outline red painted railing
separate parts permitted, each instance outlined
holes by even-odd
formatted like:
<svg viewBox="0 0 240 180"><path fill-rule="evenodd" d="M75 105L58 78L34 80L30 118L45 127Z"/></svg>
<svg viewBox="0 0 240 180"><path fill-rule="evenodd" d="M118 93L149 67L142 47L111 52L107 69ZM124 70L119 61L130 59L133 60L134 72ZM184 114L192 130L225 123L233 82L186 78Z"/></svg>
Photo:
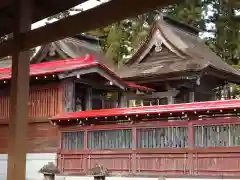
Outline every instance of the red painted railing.
<svg viewBox="0 0 240 180"><path fill-rule="evenodd" d="M135 174L140 174L155 173L167 175L196 175L235 176L239 176L240 174L239 167L240 169L240 148L225 148L221 149L217 148L210 149L187 149L181 150L171 149L147 150L147 152L135 151L130 150L126 152L120 150L116 151L83 152L73 153L59 153L59 165L61 168L61 172L67 174L83 174L87 173L87 170L96 166L96 164L100 164L107 168L112 173Z"/></svg>
<svg viewBox="0 0 240 180"><path fill-rule="evenodd" d="M59 154L58 162L59 167L64 174L85 174L90 168L94 167L98 164L100 164L107 168L111 173L132 174L147 174L151 173L161 175L172 175L209 176L240 176L240 146L230 147L214 147L202 148L194 147L194 126L211 125L221 125L240 124L240 118L235 116L236 117L222 117L198 120L163 122L147 122L143 123L110 125L73 127L69 128L62 128L61 131L65 132L84 131L85 136L84 139L84 150L72 151L61 150ZM168 127L188 127L188 144L186 148L152 148L136 149L137 139L137 129ZM92 131L120 129L124 129L125 128L132 129L132 149L122 149L100 150L99 151L93 150L89 150L87 146L88 135L87 131Z"/></svg>

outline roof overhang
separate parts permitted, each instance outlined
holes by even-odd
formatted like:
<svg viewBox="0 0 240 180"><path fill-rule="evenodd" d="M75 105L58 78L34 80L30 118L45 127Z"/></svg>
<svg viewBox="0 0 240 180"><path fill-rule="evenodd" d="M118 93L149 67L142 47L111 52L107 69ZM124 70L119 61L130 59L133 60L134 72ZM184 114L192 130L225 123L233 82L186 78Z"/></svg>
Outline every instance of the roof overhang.
<svg viewBox="0 0 240 180"><path fill-rule="evenodd" d="M122 79L129 81L133 81L137 83L142 84L156 82L165 82L167 79L167 81L182 80L188 80L197 79L197 78L201 73L201 71L199 70L195 71L183 71L173 72L169 73L159 74L136 76L124 78Z"/></svg>
<svg viewBox="0 0 240 180"><path fill-rule="evenodd" d="M199 118L199 115L208 116L213 114L217 117L216 115L227 114L231 113L237 115L240 109L240 100L225 100L223 101L213 101L192 103L182 104L177 104L156 106L152 106L132 108L123 108L107 109L95 110L76 112L71 112L59 114L49 119L53 124L64 125L75 124L80 122L83 123L97 123L104 120L107 124L108 121L126 120L124 121L144 120L148 120L153 119L157 120L162 117L166 119L170 117L182 117L182 118L190 116L195 116Z"/></svg>
<svg viewBox="0 0 240 180"><path fill-rule="evenodd" d="M109 85L114 85L122 89L123 90L128 90L134 89L132 90L149 91L153 91L153 89L142 86L136 84L131 82L127 82L123 80L119 77L112 71L104 65L101 64L95 61L93 56L85 56L87 57L79 58L75 59L61 60L50 62L35 64L30 65L30 75L31 79L38 80L40 80L52 78L56 79L57 78L61 80L62 79L73 77L77 77L83 75L94 73L95 73L109 81ZM0 68L0 82L7 83L10 81L11 77L11 68Z"/></svg>
<svg viewBox="0 0 240 180"><path fill-rule="evenodd" d="M232 73L228 71L223 71L225 70L218 69L213 66L210 66L208 67L204 70L208 73L207 74L215 76L225 81L230 82L236 84L240 84L240 73L239 75L237 74Z"/></svg>

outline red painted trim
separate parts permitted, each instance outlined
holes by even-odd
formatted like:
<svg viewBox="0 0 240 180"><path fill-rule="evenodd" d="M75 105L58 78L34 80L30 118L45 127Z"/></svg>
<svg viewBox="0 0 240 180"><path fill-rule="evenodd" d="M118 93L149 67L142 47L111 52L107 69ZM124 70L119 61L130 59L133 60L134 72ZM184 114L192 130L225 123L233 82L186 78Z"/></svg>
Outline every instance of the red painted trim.
<svg viewBox="0 0 240 180"><path fill-rule="evenodd" d="M240 147L214 147L212 148L143 148L134 150L130 149L115 149L95 150L88 150L90 149L84 150L72 151L66 150L62 150L61 153L63 155L73 155L86 154L105 155L125 155L134 153L139 154L146 155L146 157L151 156L151 154L183 154L190 153L201 154L206 154L206 158L207 157L209 157L209 154L219 156L218 154L219 154L226 153L239 153L240 151ZM198 158L205 157L205 156L202 156ZM227 157L230 154L226 154Z"/></svg>
<svg viewBox="0 0 240 180"><path fill-rule="evenodd" d="M236 116L237 117L224 117L212 118L200 120L196 120L192 121L191 122L193 126L204 125L217 125L232 124L240 124L240 117Z"/></svg>
<svg viewBox="0 0 240 180"><path fill-rule="evenodd" d="M131 129L132 127L136 127L137 129L142 128L152 128L165 127L174 126L183 127L187 127L188 125L188 121L181 121L169 122L163 121L165 122L155 121L151 122L149 122L130 124L131 123L121 124L113 124L103 125L85 126L76 126L68 127L70 126L65 127L63 126L59 126L59 129L63 132L67 132L82 131L86 130L91 131L108 130L127 129Z"/></svg>
<svg viewBox="0 0 240 180"><path fill-rule="evenodd" d="M108 124L102 125L82 126L69 126L63 127L65 126L59 126L60 131L64 132L75 131L85 131L83 130L94 131L105 130L130 129L136 127L137 129L142 128L150 128L169 127L173 126L182 127L189 127L189 122L192 126L211 125L215 125L234 124L240 124L240 117L231 117L227 118L220 117L216 118L206 119L200 120L180 121L174 121L170 122L164 121L150 121L139 123L129 124L131 123L121 124Z"/></svg>
<svg viewBox="0 0 240 180"><path fill-rule="evenodd" d="M91 119L89 118L114 117L112 118L117 117L116 121L126 116L133 116L140 115L144 116L149 115L156 115L160 114L160 118L162 113L163 114L170 116L170 113L190 113L194 114L195 112L198 114L209 111L226 111L230 111L234 112L234 110L240 109L240 100L225 100L221 101L213 101L192 103L178 104L165 105L157 106L151 106L132 108L121 108L107 109L95 110L76 112L63 113L58 115L51 118L49 119L54 121L59 120L63 121L68 120L73 120L80 119L84 120L87 118Z"/></svg>
<svg viewBox="0 0 240 180"><path fill-rule="evenodd" d="M144 91L153 91L153 89L146 87L138 85L132 82L128 82L124 81L112 71L104 65L100 64L99 62L95 61L93 56L85 56L87 57L75 58L77 59L59 60L50 62L46 62L37 64L31 64L30 67L30 77L39 77L52 75L56 75L56 74L74 70L79 69L84 69L88 68L97 67L102 69L125 86L127 88L134 89L138 89ZM11 79L11 68L0 68L0 81L9 80Z"/></svg>

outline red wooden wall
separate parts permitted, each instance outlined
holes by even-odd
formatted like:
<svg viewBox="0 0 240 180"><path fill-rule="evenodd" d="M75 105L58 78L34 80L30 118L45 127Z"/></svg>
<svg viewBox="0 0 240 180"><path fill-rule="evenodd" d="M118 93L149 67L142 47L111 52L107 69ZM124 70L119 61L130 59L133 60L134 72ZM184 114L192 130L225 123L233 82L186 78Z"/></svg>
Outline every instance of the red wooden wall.
<svg viewBox="0 0 240 180"><path fill-rule="evenodd" d="M34 86L30 88L29 108L29 112L28 143L28 152L56 152L59 146L58 144L59 140L58 135L58 129L54 126L48 121L48 117L53 116L63 111L63 86L60 84L50 84L48 85ZM9 105L9 96L0 96L0 153L7 153L8 131Z"/></svg>
<svg viewBox="0 0 240 180"><path fill-rule="evenodd" d="M63 93L62 95L63 88L61 85L55 84L49 84L51 85L47 85L35 86L30 89L29 100L29 116L34 118L41 117L48 117L56 115L56 114L61 112L63 108L62 109L63 102L62 104ZM9 118L9 96L0 96L0 118L1 120L5 120Z"/></svg>
<svg viewBox="0 0 240 180"><path fill-rule="evenodd" d="M240 119L237 117L232 117L230 118L213 118L209 120L173 122L152 122L133 124L112 125L90 126L71 128L62 128L61 131L65 132L84 131L84 149L71 151L62 149L59 154L58 159L59 167L64 174L85 174L89 169L94 167L98 164L102 165L108 169L112 173L120 174L121 173L129 175L137 174L142 175L153 174L158 175L160 174L165 176L170 175L177 176L182 175L207 176L211 175L218 176L240 176L240 147L214 147L204 148L194 147L194 142L193 127L199 125L207 125L240 124ZM142 128L153 128L168 127L188 127L188 146L184 148L141 148L143 149L136 148L137 136L137 129ZM100 150L88 149L87 145L88 139L88 132L91 131L124 129L128 128L132 130L132 139L133 144L131 149L110 149Z"/></svg>

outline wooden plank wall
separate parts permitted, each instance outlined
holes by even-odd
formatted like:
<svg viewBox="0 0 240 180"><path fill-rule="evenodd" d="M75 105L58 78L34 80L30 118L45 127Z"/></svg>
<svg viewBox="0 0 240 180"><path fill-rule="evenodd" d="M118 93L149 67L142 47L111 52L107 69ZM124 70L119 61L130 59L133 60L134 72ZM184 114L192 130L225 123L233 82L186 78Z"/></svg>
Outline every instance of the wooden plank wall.
<svg viewBox="0 0 240 180"><path fill-rule="evenodd" d="M63 88L62 84L48 84L50 85L33 86L30 91L29 108L29 116L28 143L28 154L33 152L38 153L45 153L56 152L58 148L58 144L59 140L58 135L58 129L54 126L48 121L48 117L53 116L63 111ZM9 96L0 96L0 153L7 153L8 141L8 129L9 107Z"/></svg>
<svg viewBox="0 0 240 180"><path fill-rule="evenodd" d="M63 95L62 96L63 88L61 85L53 84L48 85L36 86L35 86L31 88L29 98L29 116L32 117L48 117L53 116L62 111L63 109L62 105L63 105L62 101ZM10 105L9 101L9 97L10 96L6 95L4 96L0 96L0 118L1 120L5 120L9 118L9 105Z"/></svg>
<svg viewBox="0 0 240 180"><path fill-rule="evenodd" d="M61 130L62 133L77 132L83 132L84 145L80 144L77 148L67 148L62 145L58 158L58 162L59 168L63 174L86 174L88 170L100 164L109 170L112 174L135 175L141 175L172 176L232 176L239 177L240 173L240 148L239 144L220 145L210 146L199 146L196 143L196 137L201 135L195 128L199 126L208 126L213 128L220 129L219 126L229 128L228 134L230 138L226 141L231 141L232 137L235 139L238 137L239 131L235 132L234 129L238 129L240 122L238 117L232 117L218 117L207 119L184 121L185 120L168 122L161 121L130 124L114 124L90 126L62 127ZM98 133L95 137L90 139L92 132L108 131L121 130L131 129L131 133L132 138L124 138L132 141L131 147L124 147L118 148L115 144L113 148L102 148L101 144L107 145L111 139L111 144L122 142L117 136L110 135L117 138L113 139L109 138L111 136L101 135ZM187 144L181 147L174 143L170 146L166 146L162 148L155 146L157 141L158 145L162 144L161 139L159 139L153 143L152 139L159 138L160 134L157 130L170 129L174 130L163 133L161 136L165 138L163 142L171 142L172 137L181 137L179 132L175 131L180 127L187 127ZM92 142L99 144L97 148L89 146L89 140ZM143 142L145 136L148 143L144 143L144 147L139 147L139 142ZM145 135L138 135L138 130L147 130ZM219 141L223 140L222 134L218 136ZM152 133L148 129L155 130L154 137ZM67 136L61 135L62 140ZM74 138L70 139L75 144ZM231 128L232 125L236 128ZM206 136L206 131L203 132Z"/></svg>
<svg viewBox="0 0 240 180"><path fill-rule="evenodd" d="M58 135L58 131L57 127L54 126L47 122L39 123L41 122L38 122L34 123L30 123L28 128L28 153L48 153L57 152L59 146L58 145L59 140ZM0 154L6 154L8 150L8 124L4 124L0 125Z"/></svg>

